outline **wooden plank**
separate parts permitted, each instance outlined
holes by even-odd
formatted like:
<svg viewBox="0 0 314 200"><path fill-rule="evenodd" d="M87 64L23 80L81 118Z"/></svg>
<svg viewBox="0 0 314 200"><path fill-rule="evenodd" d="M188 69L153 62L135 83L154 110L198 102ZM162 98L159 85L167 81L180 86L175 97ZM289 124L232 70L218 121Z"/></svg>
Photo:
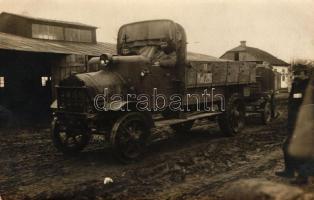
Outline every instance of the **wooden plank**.
<svg viewBox="0 0 314 200"><path fill-rule="evenodd" d="M233 62L229 62L228 65L227 83L227 84L238 83L239 75L239 63Z"/></svg>
<svg viewBox="0 0 314 200"><path fill-rule="evenodd" d="M212 74L213 80L213 84L221 83L225 84L227 80L227 65L229 64L225 63L221 62L222 63L215 62L217 63L211 63L212 67Z"/></svg>
<svg viewBox="0 0 314 200"><path fill-rule="evenodd" d="M242 62L240 66L239 77L239 83L248 83L250 80L250 68L248 64L244 62L243 63Z"/></svg>

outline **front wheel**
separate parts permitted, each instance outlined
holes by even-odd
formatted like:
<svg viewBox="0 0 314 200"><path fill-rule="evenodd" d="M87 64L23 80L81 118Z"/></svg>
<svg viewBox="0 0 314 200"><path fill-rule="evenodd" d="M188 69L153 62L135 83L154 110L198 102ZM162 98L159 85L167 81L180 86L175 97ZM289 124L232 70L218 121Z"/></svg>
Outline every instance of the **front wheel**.
<svg viewBox="0 0 314 200"><path fill-rule="evenodd" d="M65 154L74 154L79 152L85 148L89 142L91 137L92 136L88 133L87 129L81 128L75 129L73 128L71 129L61 125L57 119L54 119L52 123L51 134L52 140L55 147L60 151Z"/></svg>
<svg viewBox="0 0 314 200"><path fill-rule="evenodd" d="M226 103L226 108L225 112L224 112L218 116L218 123L220 128L225 135L229 136L233 136L241 132L244 127L245 115L245 107L243 103L243 100L236 93L229 98L227 105Z"/></svg>
<svg viewBox="0 0 314 200"><path fill-rule="evenodd" d="M113 149L116 156L121 162L126 163L132 162L138 160L142 156L146 146L148 140L150 135L150 128L147 124L143 115L139 113L133 112L132 113L128 113L119 118L113 126L111 133L111 144Z"/></svg>

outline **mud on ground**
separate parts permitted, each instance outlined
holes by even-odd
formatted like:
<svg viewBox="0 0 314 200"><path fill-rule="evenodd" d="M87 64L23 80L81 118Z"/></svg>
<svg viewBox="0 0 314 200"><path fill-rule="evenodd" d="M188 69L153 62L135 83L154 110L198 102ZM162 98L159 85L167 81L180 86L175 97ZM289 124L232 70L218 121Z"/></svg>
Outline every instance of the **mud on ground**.
<svg viewBox="0 0 314 200"><path fill-rule="evenodd" d="M54 148L51 142L48 129L26 129L4 130L0 131L0 194L3 199L146 199L205 199L222 199L222 195L227 183L243 178L264 178L284 182L288 181L275 176L274 172L283 168L282 153L280 148L286 134L286 98L281 98L279 108L280 116L268 126L263 126L258 118L249 118L247 127L243 133L234 137L223 137L215 122L202 121L197 123L190 132L175 135L168 127L154 131L158 136L154 142L150 145L144 159L138 163L123 165L117 162L113 157L109 148L104 146L99 140L95 140L85 151L74 157L65 157ZM109 177L114 181L110 184L104 184L104 177Z"/></svg>

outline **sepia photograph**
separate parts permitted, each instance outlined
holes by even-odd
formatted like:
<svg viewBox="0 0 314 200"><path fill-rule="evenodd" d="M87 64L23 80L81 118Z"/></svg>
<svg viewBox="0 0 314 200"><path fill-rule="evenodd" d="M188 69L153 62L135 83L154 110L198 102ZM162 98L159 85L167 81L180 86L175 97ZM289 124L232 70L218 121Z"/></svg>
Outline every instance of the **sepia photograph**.
<svg viewBox="0 0 314 200"><path fill-rule="evenodd" d="M156 200L314 200L314 0L192 0L35 0L0 0L0 200Z"/></svg>

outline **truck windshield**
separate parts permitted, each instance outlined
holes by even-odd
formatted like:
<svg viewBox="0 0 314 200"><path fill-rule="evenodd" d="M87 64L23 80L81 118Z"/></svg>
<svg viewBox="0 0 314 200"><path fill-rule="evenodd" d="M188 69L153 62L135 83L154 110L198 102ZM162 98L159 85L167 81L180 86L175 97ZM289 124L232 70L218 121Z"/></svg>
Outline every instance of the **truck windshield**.
<svg viewBox="0 0 314 200"><path fill-rule="evenodd" d="M174 28L175 26L173 22L168 20L158 20L154 21L149 21L134 23L122 26L119 31L118 38L118 42L121 43L128 43L137 41L158 40L163 39L172 40L174 37Z"/></svg>
<svg viewBox="0 0 314 200"><path fill-rule="evenodd" d="M118 53L124 55L129 55L140 54L139 50L146 46L159 46L164 43L166 43L170 46L171 41L173 41L175 36L175 23L169 20L155 20L153 21L147 21L134 23L125 25L120 28L118 35ZM126 49L127 53L124 53Z"/></svg>

